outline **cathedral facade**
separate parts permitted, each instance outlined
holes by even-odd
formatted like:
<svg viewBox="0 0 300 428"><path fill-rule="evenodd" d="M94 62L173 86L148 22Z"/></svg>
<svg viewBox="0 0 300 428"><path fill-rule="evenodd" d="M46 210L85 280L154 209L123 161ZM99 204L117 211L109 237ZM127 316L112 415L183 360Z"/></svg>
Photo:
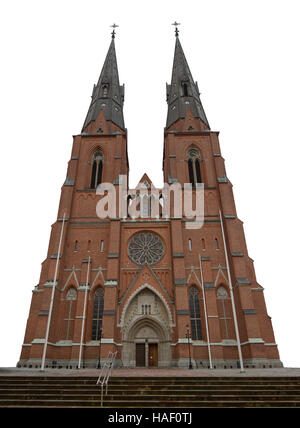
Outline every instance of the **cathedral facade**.
<svg viewBox="0 0 300 428"><path fill-rule="evenodd" d="M34 290L18 367L61 367L66 368L99 367L107 360L109 352L116 352L116 364L121 367L180 367L207 368L282 367L274 337L271 319L267 313L262 286L257 283L252 259L248 255L242 222L237 216L231 183L227 177L217 132L211 130L201 102L197 83L194 81L176 30L176 39L171 82L166 88L168 109L164 138L163 170L164 182L183 193L184 185L188 183L192 196L200 187L203 192L203 211L198 228L188 216L178 214L178 204L182 205L182 199L170 205L169 216L164 210L168 202L162 189L156 189L146 173L133 191L128 190L129 162L127 152L127 134L123 115L124 87L119 84L114 32L98 82L94 87L90 106L80 134L73 137L73 145L65 181L62 187L57 219L52 226L47 258L43 261L39 283ZM103 183L113 186L117 195L114 200L117 209L107 218L99 216L99 204L108 196L108 190L103 191ZM120 204L126 207L120 216ZM170 201L175 199L171 191Z"/></svg>

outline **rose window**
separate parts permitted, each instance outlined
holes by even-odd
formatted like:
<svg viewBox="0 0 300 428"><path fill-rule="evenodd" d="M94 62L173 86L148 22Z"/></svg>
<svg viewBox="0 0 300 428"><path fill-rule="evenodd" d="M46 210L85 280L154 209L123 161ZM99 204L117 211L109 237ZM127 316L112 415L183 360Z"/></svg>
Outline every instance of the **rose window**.
<svg viewBox="0 0 300 428"><path fill-rule="evenodd" d="M150 232L144 232L136 235L130 240L128 250L128 254L130 259L135 263L139 265L153 265L159 262L163 258L164 254L164 247L161 238L157 235Z"/></svg>

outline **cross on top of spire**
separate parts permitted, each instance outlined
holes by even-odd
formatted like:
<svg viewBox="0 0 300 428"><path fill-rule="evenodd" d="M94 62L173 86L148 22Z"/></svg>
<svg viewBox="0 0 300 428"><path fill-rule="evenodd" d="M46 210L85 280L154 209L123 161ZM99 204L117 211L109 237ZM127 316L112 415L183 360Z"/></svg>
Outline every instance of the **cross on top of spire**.
<svg viewBox="0 0 300 428"><path fill-rule="evenodd" d="M178 26L181 24L176 21L171 25L174 25L175 27L175 36L178 37L179 33Z"/></svg>
<svg viewBox="0 0 300 428"><path fill-rule="evenodd" d="M115 34L115 28L116 28L120 26L114 23L114 24L110 26L113 28L113 32L111 33L112 35L113 40L115 37L116 32Z"/></svg>

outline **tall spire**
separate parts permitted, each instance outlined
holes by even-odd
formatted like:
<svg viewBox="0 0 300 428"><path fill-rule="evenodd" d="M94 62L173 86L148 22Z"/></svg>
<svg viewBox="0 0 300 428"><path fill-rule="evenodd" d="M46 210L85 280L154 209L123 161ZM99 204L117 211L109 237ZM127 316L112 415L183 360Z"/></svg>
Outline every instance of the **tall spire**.
<svg viewBox="0 0 300 428"><path fill-rule="evenodd" d="M193 78L186 59L179 39L179 32L177 27L180 23L175 22L175 34L176 38L174 58L171 85L167 85L167 95L168 111L166 127L167 129L178 120L186 117L186 114L189 108L195 118L200 118L203 123L209 128L209 124L207 119L200 99L200 95L197 82L194 82Z"/></svg>
<svg viewBox="0 0 300 428"><path fill-rule="evenodd" d="M115 29L117 25L113 24L113 28L112 37L108 52L99 78L97 85L94 85L91 102L82 130L84 130L90 122L96 120L100 110L104 110L105 119L112 122L122 129L125 129L123 114L124 90L124 85L120 86L114 40L115 38Z"/></svg>

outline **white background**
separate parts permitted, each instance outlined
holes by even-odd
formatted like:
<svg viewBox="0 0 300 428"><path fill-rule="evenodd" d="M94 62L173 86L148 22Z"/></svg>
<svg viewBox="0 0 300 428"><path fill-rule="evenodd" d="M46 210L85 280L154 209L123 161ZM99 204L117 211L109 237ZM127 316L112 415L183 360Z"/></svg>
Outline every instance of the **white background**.
<svg viewBox="0 0 300 428"><path fill-rule="evenodd" d="M299 1L285 0L201 0L126 1L80 0L12 0L0 2L1 64L0 68L1 174L1 230L0 367L15 366L19 358L33 287L39 282L40 264L46 257L51 225L56 219L61 187L64 182L72 145L72 135L79 134L89 106L93 84L97 82L110 42L111 23L118 23L116 43L120 82L125 84L124 116L129 138L130 186L134 186L146 171L156 186L162 186L163 129L165 125L167 110L165 84L170 82L175 42L173 21L180 21L180 39L194 78L198 81L202 102L212 130L220 131L221 150L226 162L227 174L233 186L238 215L244 224L249 254L254 260L258 282L264 287L268 312L271 317L282 361L286 367L300 367L299 324L300 293L299 288L299 153L300 70L299 53Z"/></svg>

